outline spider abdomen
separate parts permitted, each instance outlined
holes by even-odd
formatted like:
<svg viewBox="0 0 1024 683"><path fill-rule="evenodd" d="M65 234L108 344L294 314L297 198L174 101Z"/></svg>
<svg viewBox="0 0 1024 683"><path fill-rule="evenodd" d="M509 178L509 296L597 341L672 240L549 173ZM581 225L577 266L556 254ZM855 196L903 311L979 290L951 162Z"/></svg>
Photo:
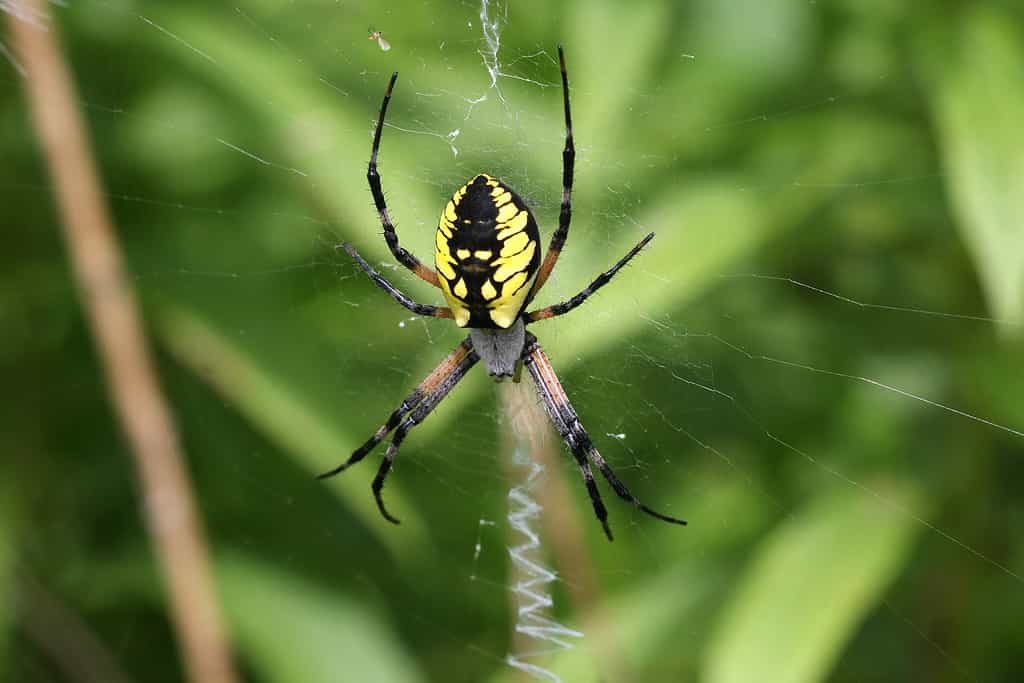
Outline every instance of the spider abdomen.
<svg viewBox="0 0 1024 683"><path fill-rule="evenodd" d="M513 325L522 311L534 282L540 262L539 232L533 215L521 198L504 183L486 174L479 174L457 190L442 212L436 235L435 261L439 282L459 327L507 329Z"/></svg>

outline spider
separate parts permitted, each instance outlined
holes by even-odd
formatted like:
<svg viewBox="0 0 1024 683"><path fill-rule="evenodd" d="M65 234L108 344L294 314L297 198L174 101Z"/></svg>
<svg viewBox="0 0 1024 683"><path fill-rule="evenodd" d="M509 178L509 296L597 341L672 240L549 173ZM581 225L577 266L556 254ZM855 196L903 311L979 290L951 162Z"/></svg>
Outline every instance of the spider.
<svg viewBox="0 0 1024 683"><path fill-rule="evenodd" d="M343 247L363 271L398 303L418 315L453 319L460 328L469 328L469 335L402 402L383 425L342 464L318 477L332 477L361 460L394 429L393 436L371 487L382 516L394 524L400 522L386 510L380 491L407 433L422 421L481 358L490 375L499 381L512 376L518 382L523 365L529 370L548 415L577 462L596 515L609 541L613 539L605 507L595 482L591 464L597 468L618 496L656 519L685 526L685 521L656 512L639 501L614 473L588 436L536 337L525 329L528 324L569 313L605 284L653 239L651 232L614 265L571 299L526 313L525 309L549 278L567 238L572 210L571 200L575 154L571 121L568 80L563 49L558 45L566 133L563 154L563 182L559 223L542 263L539 256L540 238L535 218L521 198L505 183L485 173L478 174L457 190L443 210L436 234L435 272L401 246L387 208L377 164L383 124L398 73L391 76L375 126L367 177L389 249L397 260L423 280L441 289L449 307L441 307L415 302L376 271L349 243Z"/></svg>

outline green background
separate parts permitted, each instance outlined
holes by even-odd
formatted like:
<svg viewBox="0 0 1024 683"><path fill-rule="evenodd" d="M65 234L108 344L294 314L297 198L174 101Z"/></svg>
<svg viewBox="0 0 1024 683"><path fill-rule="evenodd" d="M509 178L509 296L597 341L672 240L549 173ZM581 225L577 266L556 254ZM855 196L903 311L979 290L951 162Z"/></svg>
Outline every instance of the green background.
<svg viewBox="0 0 1024 683"><path fill-rule="evenodd" d="M380 156L384 185L403 243L429 262L437 215L452 191L479 170L500 176L533 205L546 237L557 221L563 121L554 45L566 45L578 151L575 217L566 252L540 301L567 299L650 230L653 244L584 308L535 328L598 447L642 501L691 522L684 530L641 516L606 491L616 542L605 542L568 453L552 477L565 477L586 539L583 558L602 590L593 614L571 609L572 570L553 586L558 621L588 633L573 651L538 660L569 681L1014 681L1024 672L1024 414L1021 331L1024 307L1024 10L1017 2L864 1L520 2L487 6L500 40L496 88L476 2L414 2L104 2L85 0L51 8L71 65L107 194L194 480L239 665L252 681L512 681L504 656L513 648L506 500L510 482L499 436L505 424L492 382L478 369L407 442L386 491L400 528L378 518L368 486L383 448L340 478L318 483L312 476L345 458L462 336L448 320L414 320L368 281L336 246L350 240L375 265L389 262L364 176L372 125L389 73L401 71ZM0 376L4 377L0 508L0 677L13 681L58 681L81 632L131 681L175 681L183 675L125 441L120 435L68 263L51 190L14 67L0 63L0 213L5 239L0 270ZM438 295L406 271L381 268L418 300L439 303ZM41 629L52 610L76 629ZM384 32L390 52L367 39L371 26ZM603 669L601 653L616 652L618 672Z"/></svg>

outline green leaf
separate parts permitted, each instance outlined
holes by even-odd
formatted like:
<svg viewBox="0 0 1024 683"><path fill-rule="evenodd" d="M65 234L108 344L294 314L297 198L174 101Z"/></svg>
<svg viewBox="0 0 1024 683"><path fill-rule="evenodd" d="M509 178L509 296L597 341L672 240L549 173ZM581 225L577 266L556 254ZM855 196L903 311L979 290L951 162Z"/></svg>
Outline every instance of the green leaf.
<svg viewBox="0 0 1024 683"><path fill-rule="evenodd" d="M286 572L242 555L230 555L217 562L217 569L221 593L237 647L250 666L261 674L260 680L309 683L347 681L366 683L413 683L424 680L396 633L366 606L348 597L326 591Z"/></svg>
<svg viewBox="0 0 1024 683"><path fill-rule="evenodd" d="M807 683L824 679L860 623L879 600L908 557L915 531L921 528L909 511L918 507L914 490L908 484L872 485L872 491L881 491L889 505L881 505L878 499L855 489L830 493L785 521L756 553L729 604L725 606L705 657L703 679L711 683L726 683L762 680L777 683ZM893 507L904 511L893 515Z"/></svg>
<svg viewBox="0 0 1024 683"><path fill-rule="evenodd" d="M951 40L939 38L943 60L935 63L932 103L950 192L959 227L976 264L989 305L996 318L1020 323L1024 314L1024 153L1024 126L1024 37L1016 21L985 5L976 5L959 24Z"/></svg>

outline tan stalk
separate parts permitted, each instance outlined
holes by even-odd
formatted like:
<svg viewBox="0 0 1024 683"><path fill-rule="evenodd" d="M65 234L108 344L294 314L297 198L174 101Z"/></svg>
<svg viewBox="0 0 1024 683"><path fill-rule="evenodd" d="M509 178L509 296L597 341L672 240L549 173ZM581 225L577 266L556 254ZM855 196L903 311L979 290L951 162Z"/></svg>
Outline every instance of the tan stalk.
<svg viewBox="0 0 1024 683"><path fill-rule="evenodd" d="M72 78L57 45L55 24L23 20L9 14L8 23L15 53L25 72L23 84L43 154L47 161L83 306L88 315L114 407L134 458L147 522L166 581L173 622L190 680L200 683L230 683L237 680L214 591L207 548L171 415L160 389L145 338L134 292L125 275L122 259L79 112ZM21 16L43 17L45 6L38 0L24 0L19 6Z"/></svg>

